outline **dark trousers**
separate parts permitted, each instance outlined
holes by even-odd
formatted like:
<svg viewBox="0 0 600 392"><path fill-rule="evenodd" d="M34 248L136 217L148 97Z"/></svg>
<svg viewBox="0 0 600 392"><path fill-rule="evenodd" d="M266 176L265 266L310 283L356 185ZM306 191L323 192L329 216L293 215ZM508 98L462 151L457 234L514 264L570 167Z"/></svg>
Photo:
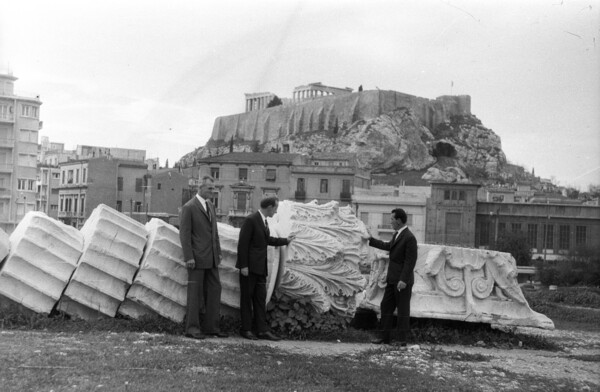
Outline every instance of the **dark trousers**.
<svg viewBox="0 0 600 392"><path fill-rule="evenodd" d="M397 328L399 341L403 342L407 342L407 336L410 330L410 303L412 288L412 284L400 291L397 290L397 285L388 283L385 288L384 294L380 305L381 315L381 338L387 341L390 340L393 329L393 314L397 307Z"/></svg>
<svg viewBox="0 0 600 392"><path fill-rule="evenodd" d="M200 269L188 270L187 303L186 328L186 333L195 333L201 331L208 334L219 332L221 293L221 285L219 276L218 267L207 269Z"/></svg>
<svg viewBox="0 0 600 392"><path fill-rule="evenodd" d="M250 272L248 276L243 276L240 272L240 301L241 323L241 329L245 331L252 331L254 326L257 333L267 332L269 330L266 319L266 296L267 292L266 283L266 276L262 275L258 275Z"/></svg>

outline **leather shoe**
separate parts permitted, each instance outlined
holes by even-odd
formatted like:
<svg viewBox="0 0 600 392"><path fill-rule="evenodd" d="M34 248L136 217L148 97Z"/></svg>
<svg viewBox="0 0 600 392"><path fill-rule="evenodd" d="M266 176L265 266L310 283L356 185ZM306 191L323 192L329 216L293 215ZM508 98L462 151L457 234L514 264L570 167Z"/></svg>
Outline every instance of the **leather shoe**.
<svg viewBox="0 0 600 392"><path fill-rule="evenodd" d="M377 338L370 341L372 342L370 343L378 345L385 344L390 344L390 340L385 339L381 338Z"/></svg>
<svg viewBox="0 0 600 392"><path fill-rule="evenodd" d="M200 332L192 332L190 333L186 333L185 336L190 338L195 339L201 340L206 338L206 336Z"/></svg>
<svg viewBox="0 0 600 392"><path fill-rule="evenodd" d="M240 335L244 338L250 340L258 340L258 338L250 331L240 331Z"/></svg>
<svg viewBox="0 0 600 392"><path fill-rule="evenodd" d="M258 334L258 339L265 340L275 341L279 341L282 339L269 331L265 332L263 332Z"/></svg>
<svg viewBox="0 0 600 392"><path fill-rule="evenodd" d="M223 338L227 338L230 336L227 333L219 331L220 332L208 333L206 334L213 337Z"/></svg>

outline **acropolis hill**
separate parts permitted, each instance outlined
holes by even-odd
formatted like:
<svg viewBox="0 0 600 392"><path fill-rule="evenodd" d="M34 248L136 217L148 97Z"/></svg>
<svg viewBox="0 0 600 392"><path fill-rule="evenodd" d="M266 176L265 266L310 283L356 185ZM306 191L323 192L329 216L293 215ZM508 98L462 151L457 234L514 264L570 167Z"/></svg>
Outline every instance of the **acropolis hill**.
<svg viewBox="0 0 600 392"><path fill-rule="evenodd" d="M377 117L402 107L411 109L428 129L432 130L439 124L450 119L451 115L470 115L470 95L452 96L441 96L433 100L393 91L371 90L344 94L315 97L309 100L216 118L211 138L214 142L231 140L256 141L262 144L272 140L287 136L316 131L332 131L336 125L343 129L359 120Z"/></svg>
<svg viewBox="0 0 600 392"><path fill-rule="evenodd" d="M241 152L285 152L306 154L343 152L357 154L359 168L369 170L374 174L391 175L412 171L419 181L465 181L484 177L491 180L501 173L507 159L502 151L500 137L482 125L481 121L471 113L471 97L467 95L446 95L431 99L388 90L353 91L349 88L336 88L317 83L312 84L296 87L291 98L281 98L269 92L246 94L246 112L215 118L212 135L207 144L182 157L180 164L190 167L195 159L224 154L230 151ZM280 105L272 106L277 100Z"/></svg>

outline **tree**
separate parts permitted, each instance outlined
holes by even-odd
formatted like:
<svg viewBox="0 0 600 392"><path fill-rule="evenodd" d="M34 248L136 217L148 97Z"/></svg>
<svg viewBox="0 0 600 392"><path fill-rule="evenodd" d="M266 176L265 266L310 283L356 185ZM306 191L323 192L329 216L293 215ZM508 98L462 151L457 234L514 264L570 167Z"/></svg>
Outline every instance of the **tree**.
<svg viewBox="0 0 600 392"><path fill-rule="evenodd" d="M515 259L518 266L526 266L531 265L532 252L525 235L521 232L505 232L500 236L493 250L510 253Z"/></svg>
<svg viewBox="0 0 600 392"><path fill-rule="evenodd" d="M283 103L282 101L279 97L275 95L271 101L267 104L267 108L278 106L282 105Z"/></svg>

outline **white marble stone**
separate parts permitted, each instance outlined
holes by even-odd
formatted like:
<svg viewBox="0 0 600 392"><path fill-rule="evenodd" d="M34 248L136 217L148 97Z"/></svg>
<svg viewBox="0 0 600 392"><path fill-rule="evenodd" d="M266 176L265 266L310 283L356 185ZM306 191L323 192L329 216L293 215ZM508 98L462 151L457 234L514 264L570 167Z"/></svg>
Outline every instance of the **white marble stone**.
<svg viewBox="0 0 600 392"><path fill-rule="evenodd" d="M77 230L47 216L41 212L28 212L10 236L10 252L0 272L0 294L38 313L50 313L63 292L75 268L82 253L84 242L83 235Z"/></svg>
<svg viewBox="0 0 600 392"><path fill-rule="evenodd" d="M291 233L296 235L296 239L288 246L282 258L286 262L280 267L281 272L277 288L280 292L292 298L309 298L316 309L321 312L331 310L340 314L353 315L358 304L358 299L366 284L359 267L368 258L369 248L364 241L368 236L365 226L354 214L350 207L341 207L334 201L319 206L315 201L306 204L283 200L279 205L278 213L273 217L274 223L270 225L284 237Z"/></svg>
<svg viewBox="0 0 600 392"><path fill-rule="evenodd" d="M179 231L173 226L159 219L153 219L145 225L148 235L148 239L139 269L123 303L119 309L119 313L135 318L145 315L157 314L176 322L182 322L185 315L187 300L187 287L188 273L183 258L183 254L179 238Z"/></svg>
<svg viewBox="0 0 600 392"><path fill-rule="evenodd" d="M439 245L419 244L418 257L414 272L415 281L412 292L411 303L411 317L432 318L488 323L494 326L528 326L549 329L554 329L554 324L547 316L531 310L517 282L517 271L515 259L508 253L485 250ZM360 306L378 311L385 286L385 277L389 260L386 251L374 250L372 254L373 264L365 298Z"/></svg>
<svg viewBox="0 0 600 392"><path fill-rule="evenodd" d="M138 269L147 239L147 233L144 225L105 205L102 204L95 208L81 230L84 237L84 249L78 266L58 305L58 309L72 315L87 319L98 316L105 316L114 317L129 288Z"/></svg>

